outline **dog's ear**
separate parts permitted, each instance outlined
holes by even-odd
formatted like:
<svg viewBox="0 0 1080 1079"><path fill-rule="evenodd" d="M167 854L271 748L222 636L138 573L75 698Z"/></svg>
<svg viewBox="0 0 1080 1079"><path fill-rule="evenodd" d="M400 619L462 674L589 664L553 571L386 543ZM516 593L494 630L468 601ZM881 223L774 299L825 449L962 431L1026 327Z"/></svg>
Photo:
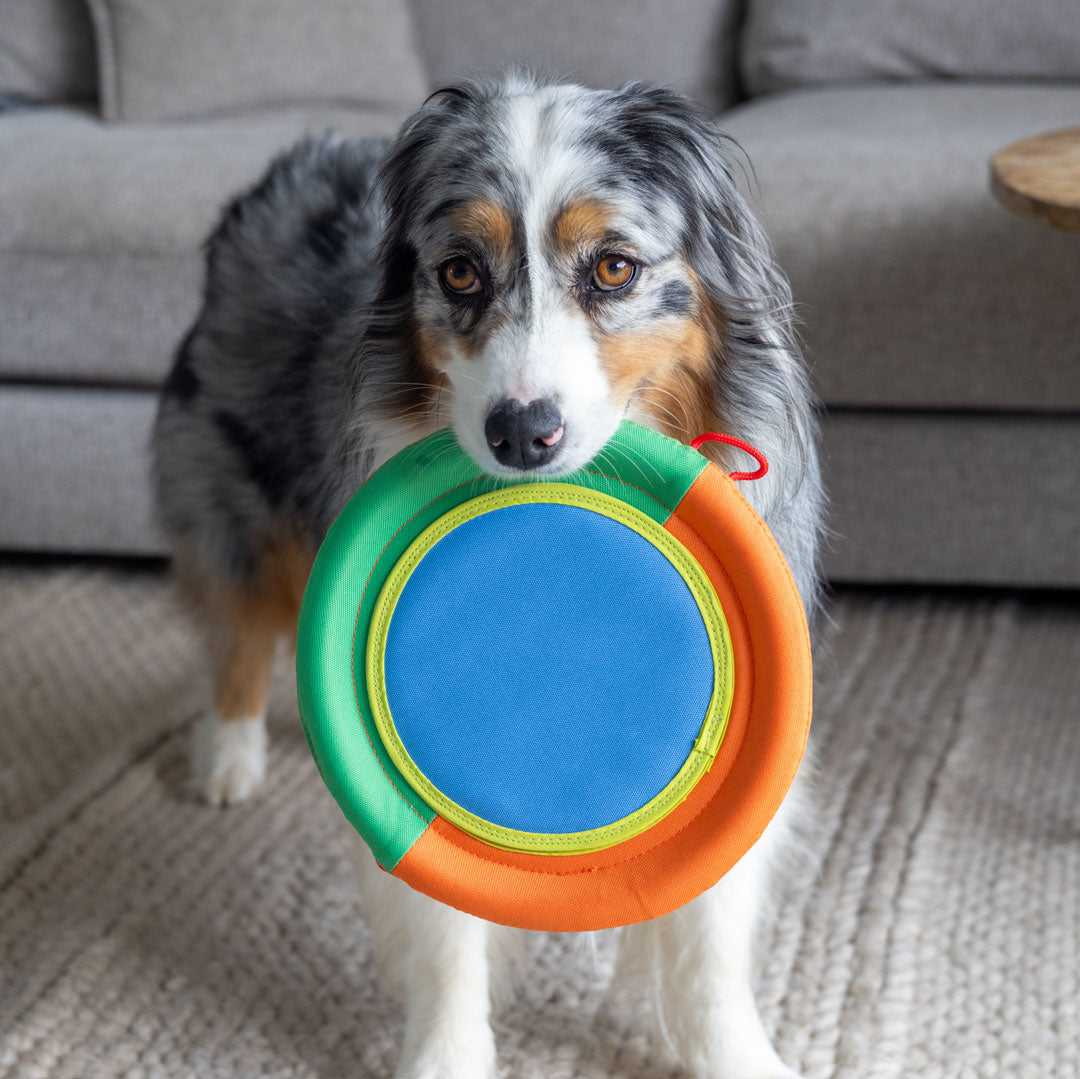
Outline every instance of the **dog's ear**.
<svg viewBox="0 0 1080 1079"><path fill-rule="evenodd" d="M369 398L377 408L401 421L414 418L419 422L431 408L445 379L426 362L418 341L413 303L417 268L417 252L408 232L412 217L426 204L429 191L442 164L438 147L448 119L471 102L467 86L452 86L435 91L408 120L387 150L379 170L377 188L384 224L377 256L378 277L373 304L366 315L360 346L365 361L356 368Z"/></svg>
<svg viewBox="0 0 1080 1079"><path fill-rule="evenodd" d="M388 232L402 227L404 216L415 203L421 186L430 180L430 170L439 163L432 160L432 151L440 142L448 121L473 106L473 94L467 83L441 88L432 93L405 122L388 149L379 171L378 185L388 220Z"/></svg>
<svg viewBox="0 0 1080 1079"><path fill-rule="evenodd" d="M434 102L447 101L468 102L472 95L465 85L448 85L435 90L424 100L422 107L425 107Z"/></svg>
<svg viewBox="0 0 1080 1079"><path fill-rule="evenodd" d="M378 254L379 282L362 341L368 390L372 398L398 418L421 417L429 411L446 379L426 361L417 332L413 305L416 289L417 253L412 237L414 226L437 213L447 196L446 177L462 171L470 162L474 149L453 138L454 121L466 116L500 89L494 80L472 79L434 91L405 123L388 148L379 171L377 186L384 220L383 235Z"/></svg>
<svg viewBox="0 0 1080 1079"><path fill-rule="evenodd" d="M617 106L608 145L632 143L635 159L627 163L668 206L665 216L681 222L683 255L699 284L701 309L713 344L712 371L716 419L726 430L764 444L760 447L780 460L790 455L805 460L812 437L811 397L795 331L790 286L775 260L769 241L735 180L735 164L742 151L705 109L680 93L638 82L615 91Z"/></svg>
<svg viewBox="0 0 1080 1079"><path fill-rule="evenodd" d="M472 119L474 129L482 120L481 113L486 104L495 99L536 88L540 83L528 70L511 66L500 76L476 76L436 89L405 122L390 146L380 171L379 184L391 228L402 223L403 215L415 211L416 197L426 189L444 188L448 178L472 165L477 152L476 131L471 136L462 133L470 125L454 122Z"/></svg>

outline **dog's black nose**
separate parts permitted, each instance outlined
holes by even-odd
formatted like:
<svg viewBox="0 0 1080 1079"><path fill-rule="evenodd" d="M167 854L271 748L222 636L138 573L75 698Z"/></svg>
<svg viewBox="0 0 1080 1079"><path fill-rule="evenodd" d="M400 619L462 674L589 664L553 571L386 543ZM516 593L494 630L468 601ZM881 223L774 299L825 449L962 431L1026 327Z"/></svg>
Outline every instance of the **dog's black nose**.
<svg viewBox="0 0 1080 1079"><path fill-rule="evenodd" d="M562 418L559 410L549 398L533 400L527 405L508 399L500 400L491 411L485 423L485 435L497 461L504 466L525 470L536 468L551 461L560 451L564 431Z"/></svg>

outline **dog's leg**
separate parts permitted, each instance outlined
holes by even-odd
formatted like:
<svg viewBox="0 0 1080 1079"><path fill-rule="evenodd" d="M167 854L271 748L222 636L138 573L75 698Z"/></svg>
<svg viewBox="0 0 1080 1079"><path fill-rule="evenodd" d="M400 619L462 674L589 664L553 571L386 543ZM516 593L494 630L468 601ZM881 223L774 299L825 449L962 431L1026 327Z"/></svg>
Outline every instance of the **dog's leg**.
<svg viewBox="0 0 1080 1079"><path fill-rule="evenodd" d="M406 1021L404 1044L395 1079L495 1079L495 1044L490 1022L490 996L487 951L488 926L485 922L411 891L407 897L412 931L405 975Z"/></svg>
<svg viewBox="0 0 1080 1079"><path fill-rule="evenodd" d="M268 687L278 636L254 619L241 619L232 620L210 635L216 646L215 705L197 729L193 760L193 779L199 791L210 804L220 805L246 800L263 780L266 768L267 740L265 721Z"/></svg>
<svg viewBox="0 0 1080 1079"><path fill-rule="evenodd" d="M768 833L717 885L681 909L657 920L625 929L622 947L628 949L628 964L649 963L655 967L661 1016L676 1050L692 1074L700 1079L797 1079L796 1073L782 1063L765 1032L754 1000L751 981L754 923L766 901L767 877L772 844Z"/></svg>
<svg viewBox="0 0 1080 1079"><path fill-rule="evenodd" d="M370 926L377 970L387 987L405 1003L406 1017L404 1043L395 1079L493 1079L495 1072L495 1045L490 1023L489 945L492 932L501 929L423 896L378 868L369 851L358 842L365 915ZM500 955L493 956L498 968Z"/></svg>
<svg viewBox="0 0 1080 1079"><path fill-rule="evenodd" d="M195 785L209 803L219 805L243 801L253 793L265 777L267 750L265 720L269 685L275 652L281 639L295 640L297 617L313 554L312 545L297 538L294 532L286 528L266 544L255 571L241 584L210 576L181 552L174 561L179 594L202 623L214 671L214 706L196 731L192 772Z"/></svg>

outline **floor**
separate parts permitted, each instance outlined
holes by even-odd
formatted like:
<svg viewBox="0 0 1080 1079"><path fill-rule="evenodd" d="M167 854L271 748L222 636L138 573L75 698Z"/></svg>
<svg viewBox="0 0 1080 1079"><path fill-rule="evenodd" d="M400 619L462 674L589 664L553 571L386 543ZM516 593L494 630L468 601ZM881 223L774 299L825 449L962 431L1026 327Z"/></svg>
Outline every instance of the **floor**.
<svg viewBox="0 0 1080 1079"><path fill-rule="evenodd" d="M318 779L298 725L287 661L274 684L270 780L253 803L222 812L203 806L186 789L186 748L205 693L204 671L191 630L173 608L161 571L101 566L0 566L0 1076L138 1076L379 1077L392 1075L402 1018L375 981L343 820ZM1041 596L839 591L818 642L815 728L818 816L807 836L805 853L787 872L778 916L763 940L759 998L782 1055L808 1079L1048 1079L1080 1076L1080 598ZM497 1024L502 1075L530 1079L673 1079L681 1074L663 1043L646 1040L642 998L625 985L608 994L613 942L607 937L539 937L527 986Z"/></svg>

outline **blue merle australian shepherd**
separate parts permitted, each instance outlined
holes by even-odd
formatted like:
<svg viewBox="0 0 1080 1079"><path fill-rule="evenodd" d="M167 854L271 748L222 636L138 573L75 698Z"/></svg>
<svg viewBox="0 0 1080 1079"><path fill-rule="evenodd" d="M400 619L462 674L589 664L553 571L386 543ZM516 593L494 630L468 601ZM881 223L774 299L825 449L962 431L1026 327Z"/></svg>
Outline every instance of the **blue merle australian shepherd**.
<svg viewBox="0 0 1080 1079"><path fill-rule="evenodd" d="M433 94L390 145L310 138L274 162L258 186L232 204L209 244L204 304L165 385L155 436L155 474L160 514L173 545L178 581L197 608L215 667L215 695L195 751L195 780L210 803L246 799L265 776L267 680L277 644L293 635L300 598L315 550L336 513L371 471L404 445L447 424L481 468L500 475L569 473L590 461L627 415L686 442L702 431L721 430L747 439L765 452L772 466L766 478L743 487L787 553L808 610L814 609L821 503L811 397L792 327L789 290L759 226L735 186L727 145L711 115L677 93L641 84L601 92L515 74L467 81ZM733 1079L792 1079L762 1027L751 992L752 929L768 894L769 869L805 802L791 797L761 840L714 888L674 914L620 932L621 957L636 968L648 963L664 1028L692 1075ZM413 892L363 855L362 884L381 970L408 1005L399 1079L490 1079L496 1074L489 1002L509 976L518 933L470 917Z"/></svg>

